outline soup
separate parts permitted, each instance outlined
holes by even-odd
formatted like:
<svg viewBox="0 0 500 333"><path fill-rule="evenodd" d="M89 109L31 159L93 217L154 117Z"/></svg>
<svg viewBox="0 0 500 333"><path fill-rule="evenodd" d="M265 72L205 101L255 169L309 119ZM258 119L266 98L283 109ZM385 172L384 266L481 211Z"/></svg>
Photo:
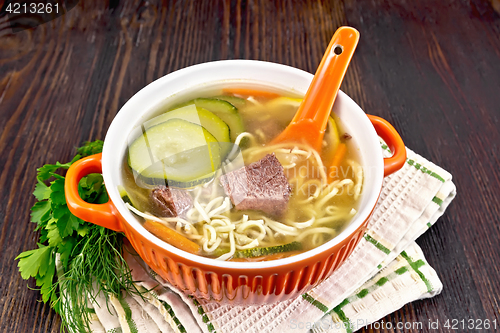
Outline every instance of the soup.
<svg viewBox="0 0 500 333"><path fill-rule="evenodd" d="M360 165L354 138L343 131L341 122L333 113L329 120L320 153L303 143L269 144L283 130L294 116L302 98L291 92L246 83L212 87L170 100L151 112L154 116L137 126L129 139L129 147L123 162L123 187L120 191L128 208L142 219L146 229L162 240L185 251L219 260L252 261L280 259L320 246L340 233L349 223L357 212L363 183L363 172Z"/></svg>

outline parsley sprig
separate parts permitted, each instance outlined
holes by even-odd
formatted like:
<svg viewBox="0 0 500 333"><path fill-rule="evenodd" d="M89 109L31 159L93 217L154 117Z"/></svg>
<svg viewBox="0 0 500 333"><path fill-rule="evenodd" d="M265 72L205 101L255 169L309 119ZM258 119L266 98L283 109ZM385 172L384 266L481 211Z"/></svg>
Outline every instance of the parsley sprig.
<svg viewBox="0 0 500 333"><path fill-rule="evenodd" d="M43 302L50 302L51 307L62 316L63 327L75 332L90 331L90 314L88 310L88 300L95 298L99 292L120 296L123 290L136 291L127 265L121 254L124 235L84 221L73 215L68 209L65 198L64 185L65 178L59 172L67 169L76 161L86 156L101 152L103 142L99 140L92 142L87 142L77 150L78 154L68 163L47 164L37 170L37 183L33 194L38 200L31 209L31 221L37 224L36 229L41 233L37 249L24 252L17 256L19 270L23 279L34 278L41 293ZM90 174L79 181L79 193L82 199L90 203L103 203L109 201L101 174ZM60 265L56 268L56 256Z"/></svg>

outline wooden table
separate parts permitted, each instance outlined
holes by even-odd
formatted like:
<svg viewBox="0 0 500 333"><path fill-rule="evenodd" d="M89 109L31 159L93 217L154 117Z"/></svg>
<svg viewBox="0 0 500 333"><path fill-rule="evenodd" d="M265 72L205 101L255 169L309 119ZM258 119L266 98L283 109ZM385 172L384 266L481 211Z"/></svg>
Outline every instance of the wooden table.
<svg viewBox="0 0 500 333"><path fill-rule="evenodd" d="M22 251L34 248L38 237L29 221L30 207L36 202L33 196L36 168L46 163L69 160L83 141L103 139L110 123L121 106L136 92L155 79L186 66L214 60L240 58L272 61L314 72L333 33L340 25L351 25L361 32L361 40L342 87L366 112L384 117L399 130L407 146L451 172L459 193L443 217L417 241L444 283L444 290L439 296L409 304L382 320L391 322L424 323L422 332L430 332L425 322L452 319L500 320L500 194L500 134L500 18L498 1L464 0L418 1L401 0L346 1L165 1L161 3L111 0L107 1L81 1L66 14L38 27L13 33L4 11L0 19L0 189L0 332L59 332L60 318L40 301L39 293L27 289L35 283L21 280L14 257Z"/></svg>

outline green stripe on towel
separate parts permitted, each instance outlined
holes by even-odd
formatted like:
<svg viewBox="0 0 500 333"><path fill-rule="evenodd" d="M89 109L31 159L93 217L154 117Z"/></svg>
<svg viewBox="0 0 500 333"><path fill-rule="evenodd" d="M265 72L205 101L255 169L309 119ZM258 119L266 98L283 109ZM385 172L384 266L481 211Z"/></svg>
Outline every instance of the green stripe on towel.
<svg viewBox="0 0 500 333"><path fill-rule="evenodd" d="M123 308L125 313L125 317L131 333L138 333L138 330L136 325L133 319L132 318L132 312L129 306L126 302L123 297L118 297L118 299L120 303Z"/></svg>
<svg viewBox="0 0 500 333"><path fill-rule="evenodd" d="M391 153L392 153L392 152L389 147L385 144L383 144L381 145L382 149L383 149Z"/></svg>
<svg viewBox="0 0 500 333"><path fill-rule="evenodd" d="M365 234L364 237L367 241L371 243L377 248L386 254L389 254L391 251L386 247L374 239L374 238L367 234Z"/></svg>
<svg viewBox="0 0 500 333"><path fill-rule="evenodd" d="M356 296L361 299L362 298L363 298L368 295L370 291L369 290L365 288L366 289L362 289L358 294L357 292Z"/></svg>
<svg viewBox="0 0 500 333"><path fill-rule="evenodd" d="M401 251L401 256L406 259L410 266L419 276L425 284L428 292L432 292L432 286L430 282L425 276L419 269L421 266L425 265L425 264L423 260L417 260L416 262L412 261L411 256L410 258L404 250L402 253Z"/></svg>
<svg viewBox="0 0 500 333"><path fill-rule="evenodd" d="M315 299L311 296L308 294L306 293L302 295L303 299L304 299L316 307L324 313L325 313L328 311L328 307L319 301Z"/></svg>
<svg viewBox="0 0 500 333"><path fill-rule="evenodd" d="M380 287L382 286L390 280L386 277L383 277L379 279L376 283L376 285Z"/></svg>
<svg viewBox="0 0 500 333"><path fill-rule="evenodd" d="M336 307L331 310L336 313L342 321L346 330L347 333L352 333L353 331L353 325L342 309L345 305L349 304L348 298L343 301Z"/></svg>
<svg viewBox="0 0 500 333"><path fill-rule="evenodd" d="M209 317L208 317L200 303L192 296L190 296L188 297L192 299L194 305L197 307L198 311L198 313L202 316L202 320L207 326L208 331L216 333L215 329L213 325L210 321Z"/></svg>
<svg viewBox="0 0 500 333"><path fill-rule="evenodd" d="M445 181L443 178L436 173L431 170L430 170L418 163L413 160L409 159L407 159L407 163L410 165L415 167L416 169L428 174L444 183Z"/></svg>
<svg viewBox="0 0 500 333"><path fill-rule="evenodd" d="M441 206L443 202L444 201L436 196L434 197L433 197L432 201L440 206Z"/></svg>
<svg viewBox="0 0 500 333"><path fill-rule="evenodd" d="M347 305L355 302L363 298L372 293L378 289L384 286L387 282L395 280L399 276L414 270L418 272L418 268L425 264L421 259L416 262L414 262L409 258L406 260L410 259L409 265L405 265L383 277L382 277L370 286L361 290L355 294L345 299L337 306L327 313L327 315L331 315L332 313L336 313L342 321L347 332L353 332L353 326L351 322L342 309Z"/></svg>
<svg viewBox="0 0 500 333"><path fill-rule="evenodd" d="M408 268L407 266L403 266L396 270L395 271L396 274L401 275L407 272L408 272Z"/></svg>
<svg viewBox="0 0 500 333"><path fill-rule="evenodd" d="M175 313L170 305L166 302L162 300L158 299L163 306L166 310L174 322L181 333L185 333L187 332L185 328L180 321L176 316Z"/></svg>

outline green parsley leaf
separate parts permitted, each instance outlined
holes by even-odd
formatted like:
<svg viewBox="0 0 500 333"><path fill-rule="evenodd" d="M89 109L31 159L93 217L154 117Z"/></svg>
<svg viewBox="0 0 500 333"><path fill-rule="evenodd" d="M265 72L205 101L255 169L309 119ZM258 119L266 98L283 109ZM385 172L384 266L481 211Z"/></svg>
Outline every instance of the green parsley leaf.
<svg viewBox="0 0 500 333"><path fill-rule="evenodd" d="M40 237L39 242L43 244L47 242L48 238L48 231L46 228L47 223L43 223L45 224L40 224L35 228L35 232L37 229L40 233Z"/></svg>
<svg viewBox="0 0 500 333"><path fill-rule="evenodd" d="M64 214L63 215L58 217L56 224L59 231L60 236L63 238L72 235L73 231L78 229L79 225L79 219L75 216L69 212L69 211L66 206L68 213Z"/></svg>
<svg viewBox="0 0 500 333"><path fill-rule="evenodd" d="M83 157L89 156L95 154L101 153L102 152L103 144L104 142L100 140L97 140L93 142L85 142L83 146L77 149L77 153L81 155Z"/></svg>
<svg viewBox="0 0 500 333"><path fill-rule="evenodd" d="M94 203L99 204L107 203L109 201L109 197L106 191L104 190L97 198L94 202Z"/></svg>
<svg viewBox="0 0 500 333"><path fill-rule="evenodd" d="M52 175L59 167L58 165L53 165L47 164L42 167L37 169L37 180L40 182L42 182L50 178Z"/></svg>
<svg viewBox="0 0 500 333"><path fill-rule="evenodd" d="M44 228L48 231L47 234L47 239L50 247L55 247L61 244L63 241L57 225L57 220L53 218L53 219L49 220L46 227Z"/></svg>
<svg viewBox="0 0 500 333"><path fill-rule="evenodd" d="M42 300L45 302L54 297L55 290L55 286L53 284L54 277L55 271L55 259L52 251L49 258L47 258L47 265L45 265L45 271L43 275L37 277L36 282L37 286L41 287Z"/></svg>
<svg viewBox="0 0 500 333"><path fill-rule="evenodd" d="M51 247L39 244L39 249L32 250L23 252L14 259L20 259L18 265L21 275L22 279L27 279L30 277L36 277L39 272L40 271L44 273L39 275L42 276L46 273L48 264L52 250Z"/></svg>
<svg viewBox="0 0 500 333"><path fill-rule="evenodd" d="M84 225L80 225L80 226L77 230L77 232L80 237L84 237L85 236L89 233L90 227L88 224L82 224Z"/></svg>
<svg viewBox="0 0 500 333"><path fill-rule="evenodd" d="M38 201L31 209L31 222L37 223L39 224L48 221L50 217L51 209L51 202L49 201Z"/></svg>
<svg viewBox="0 0 500 333"><path fill-rule="evenodd" d="M88 202L92 203L96 203L96 202L105 190L103 184L104 184L102 174L90 174L80 180L79 185L79 194L82 199ZM108 200L104 201L105 202Z"/></svg>
<svg viewBox="0 0 500 333"><path fill-rule="evenodd" d="M49 199L51 193L51 189L46 185L42 182L38 182L35 186L35 189L33 193L37 200L41 201L44 200Z"/></svg>
<svg viewBox="0 0 500 333"><path fill-rule="evenodd" d="M37 169L37 180L40 182L47 180L51 177L56 175L55 172L58 168L68 169L74 161L79 160L77 159L73 159L72 161L64 164L59 163L61 162L56 162L56 164L52 165L51 164L47 164Z"/></svg>
<svg viewBox="0 0 500 333"><path fill-rule="evenodd" d="M51 183L50 190L53 192L50 194L50 198L52 201L52 206L57 205L65 205L66 201L64 187L65 182L64 179L56 179Z"/></svg>
<svg viewBox="0 0 500 333"><path fill-rule="evenodd" d="M52 206L51 204L52 210L52 216L57 220L61 218L65 215L70 213L68 208L66 204L58 205L53 204Z"/></svg>

